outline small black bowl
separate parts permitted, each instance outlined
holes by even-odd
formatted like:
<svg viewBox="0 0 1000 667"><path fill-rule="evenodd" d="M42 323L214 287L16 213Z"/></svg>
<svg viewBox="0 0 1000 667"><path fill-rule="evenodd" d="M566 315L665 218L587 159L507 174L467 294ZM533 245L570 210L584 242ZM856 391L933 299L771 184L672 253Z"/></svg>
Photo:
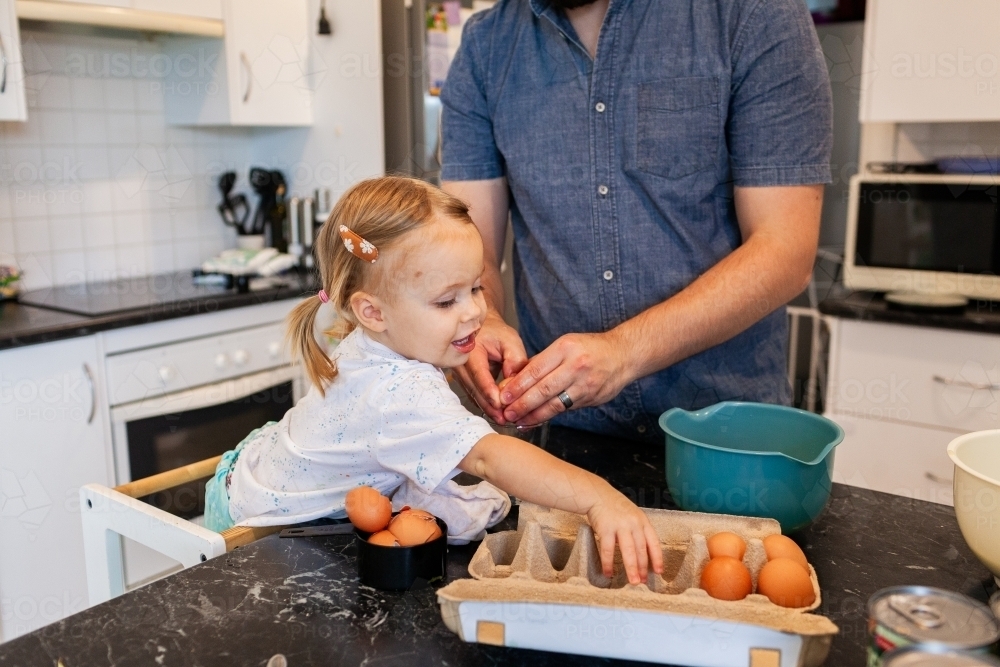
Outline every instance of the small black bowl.
<svg viewBox="0 0 1000 667"><path fill-rule="evenodd" d="M435 518L442 533L440 537L425 544L408 547L391 547L371 544L367 541L371 534L357 529L355 531L357 541L359 577L362 584L381 590L395 591L408 590L418 578L430 581L444 578L446 569L447 537L448 532L447 525L439 518Z"/></svg>

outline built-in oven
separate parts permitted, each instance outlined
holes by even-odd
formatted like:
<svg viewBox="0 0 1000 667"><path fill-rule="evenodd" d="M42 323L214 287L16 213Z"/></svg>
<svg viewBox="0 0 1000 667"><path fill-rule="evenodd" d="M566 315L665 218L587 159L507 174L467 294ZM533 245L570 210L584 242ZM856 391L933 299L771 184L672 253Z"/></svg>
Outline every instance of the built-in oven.
<svg viewBox="0 0 1000 667"><path fill-rule="evenodd" d="M279 420L303 393L302 368L291 364L282 342L283 324L275 324L135 350L108 356L107 362L116 476L118 485L212 457L235 447L249 432L267 422ZM127 585L134 587L180 568L178 563L128 540L122 540ZM188 520L199 521L204 509L204 493L206 478L142 499L166 511Z"/></svg>

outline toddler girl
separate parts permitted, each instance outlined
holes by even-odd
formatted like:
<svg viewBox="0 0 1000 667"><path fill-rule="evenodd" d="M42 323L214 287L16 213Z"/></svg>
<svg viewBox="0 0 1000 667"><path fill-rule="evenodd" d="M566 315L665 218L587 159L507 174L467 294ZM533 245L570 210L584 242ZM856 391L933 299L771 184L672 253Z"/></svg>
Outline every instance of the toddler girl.
<svg viewBox="0 0 1000 667"><path fill-rule="evenodd" d="M322 517L343 517L346 492L365 484L387 495L403 485L409 497L461 496L451 479L461 471L471 473L520 498L542 505L587 515L599 542L603 569L610 576L617 541L630 583L646 578L648 565L662 572L662 556L657 536L643 513L604 480L567 463L524 441L496 434L485 421L467 411L449 387L442 370L466 363L487 310L480 281L484 268L482 240L463 202L419 180L388 177L360 182L343 195L318 235L315 246L323 289L297 306L290 316L290 338L295 356L301 359L312 383L309 392L277 422L253 431L235 450L225 454L206 490L206 526L219 531L237 524L252 526L296 524ZM331 358L317 340L314 331L318 311L326 302L335 309L345 335Z"/></svg>

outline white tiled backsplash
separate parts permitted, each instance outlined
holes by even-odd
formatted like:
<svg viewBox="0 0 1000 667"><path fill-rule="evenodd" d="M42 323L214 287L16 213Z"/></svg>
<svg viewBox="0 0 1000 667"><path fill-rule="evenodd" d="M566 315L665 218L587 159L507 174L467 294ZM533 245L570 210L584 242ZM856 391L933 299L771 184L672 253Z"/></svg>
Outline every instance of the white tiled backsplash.
<svg viewBox="0 0 1000 667"><path fill-rule="evenodd" d="M221 198L215 183L220 173L235 169L241 180L236 189L247 192L251 204L256 202L246 184L255 130L247 128L184 128L165 124L162 85L158 79L133 75L161 51L155 42L136 37L21 30L28 86L28 123L0 122L0 264L14 263L22 269L24 289L191 268L235 243L235 233L224 225L215 208Z"/></svg>

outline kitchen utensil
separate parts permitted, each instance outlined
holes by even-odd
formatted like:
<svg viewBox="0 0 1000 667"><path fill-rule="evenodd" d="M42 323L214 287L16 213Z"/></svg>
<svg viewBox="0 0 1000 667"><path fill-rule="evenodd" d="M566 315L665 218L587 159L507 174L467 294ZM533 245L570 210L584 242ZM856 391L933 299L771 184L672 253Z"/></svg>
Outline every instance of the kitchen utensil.
<svg viewBox="0 0 1000 667"><path fill-rule="evenodd" d="M673 500L684 510L774 518L781 524L782 532L787 533L806 527L818 517L829 499L835 447L843 440L844 433L839 425L819 415L785 406L746 402L723 402L695 411L674 408L660 415L659 424L666 434L666 478Z"/></svg>
<svg viewBox="0 0 1000 667"><path fill-rule="evenodd" d="M408 547L393 547L376 545L368 542L371 533L355 530L357 538L359 578L362 584L381 590L408 590L418 578L428 581L438 580L444 577L446 569L445 559L447 550L447 524L437 517L436 521L442 533L439 537L427 543Z"/></svg>
<svg viewBox="0 0 1000 667"><path fill-rule="evenodd" d="M972 551L994 576L995 581L1000 585L1000 430L989 430L970 433L957 437L948 444L947 452L954 464L954 506L959 527L968 545Z"/></svg>
<svg viewBox="0 0 1000 667"><path fill-rule="evenodd" d="M341 535L354 533L355 529L353 525L349 523L343 523L339 524L334 524L318 526L312 526L284 529L279 534L279 538L305 537L318 536Z"/></svg>
<svg viewBox="0 0 1000 667"><path fill-rule="evenodd" d="M238 234L249 234L246 225L249 214L249 207L245 195L238 193L234 195L230 194L236 180L236 173L231 171L223 173L219 178L218 186L224 200L218 205L218 210L225 224L232 227L236 228Z"/></svg>
<svg viewBox="0 0 1000 667"><path fill-rule="evenodd" d="M283 174L279 171L253 167L249 173L249 179L252 187L259 197L258 205L251 220L250 233L265 235L266 245L276 248L281 252L287 252L287 244L283 231L285 218L287 214L285 202L287 187Z"/></svg>

